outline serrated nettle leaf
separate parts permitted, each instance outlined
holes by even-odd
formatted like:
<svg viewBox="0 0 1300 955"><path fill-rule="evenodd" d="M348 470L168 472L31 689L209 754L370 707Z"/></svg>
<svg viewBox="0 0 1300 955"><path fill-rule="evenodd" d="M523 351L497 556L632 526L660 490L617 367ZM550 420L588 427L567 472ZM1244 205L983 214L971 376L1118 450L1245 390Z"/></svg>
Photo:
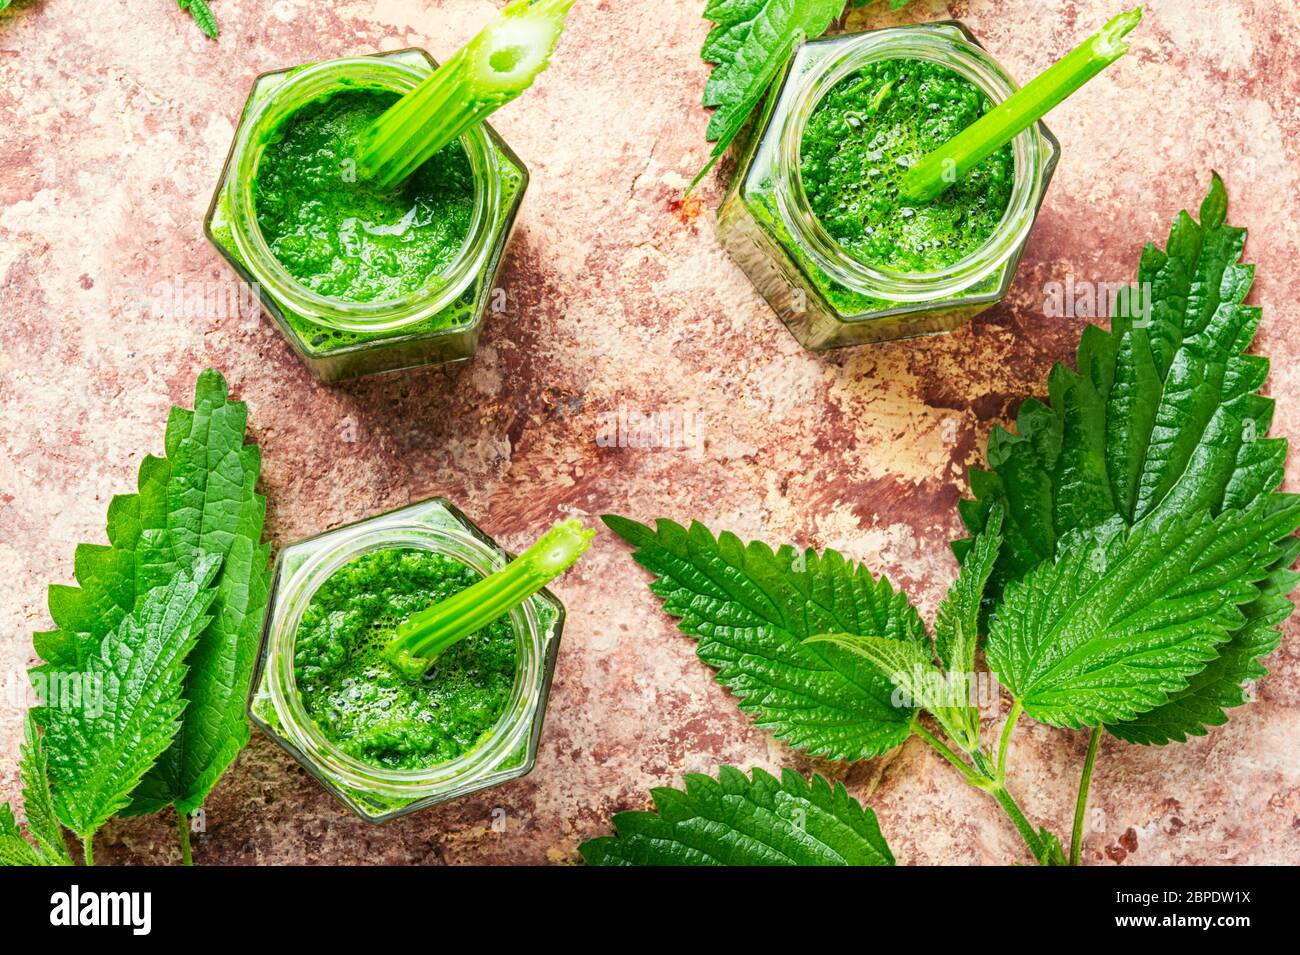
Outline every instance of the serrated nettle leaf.
<svg viewBox="0 0 1300 955"><path fill-rule="evenodd" d="M1141 256L1137 287L1146 294L1144 314L1117 313L1109 331L1090 326L1081 338L1075 373L1058 364L1049 377L1050 403L1027 401L1018 416L1016 435L995 428L988 443L988 469L971 472L972 501L962 502L959 513L970 532L983 530L995 503L1005 508L1004 545L989 583L989 598L997 600L1008 583L1023 578L1043 561L1058 557L1085 535L1103 536L1118 526L1252 507L1275 492L1283 477L1287 442L1267 437L1273 403L1257 394L1268 373L1267 360L1243 354L1252 343L1262 312L1243 303L1254 279L1254 268L1240 263L1246 231L1226 225L1227 194L1216 174L1197 221L1184 211L1176 217L1164 250L1149 244ZM1184 739L1223 719L1223 708L1243 698L1224 682L1247 669L1242 653L1272 650L1272 640L1234 631L1222 650L1224 660L1170 699L1167 713L1152 713L1143 740ZM1279 541L1297 528L1283 522L1276 525ZM970 540L953 544L960 557L970 551Z"/></svg>
<svg viewBox="0 0 1300 955"><path fill-rule="evenodd" d="M911 710L919 708L931 713L947 733L967 751L979 745L978 716L970 697L970 673L947 673L935 664L931 647L921 642L846 634L823 634L808 638L804 644L834 644L866 659L894 684L896 691L893 698L894 705Z"/></svg>
<svg viewBox="0 0 1300 955"><path fill-rule="evenodd" d="M15 831L14 833L0 833L0 867L18 867L41 866L45 864L44 860L34 847Z"/></svg>
<svg viewBox="0 0 1300 955"><path fill-rule="evenodd" d="M137 494L113 497L108 510L107 533L110 545L79 545L74 568L80 588L51 586L50 609L58 630L33 637L38 653L54 671L79 671L98 653L105 637L153 590L168 583L202 555L225 561L216 581L211 623L199 638L186 679L184 721L175 743L141 784L127 813L153 812L175 801L184 812L197 809L250 736L244 710L269 583L269 549L260 542L266 502L255 490L261 463L257 447L244 444L247 413L244 403L231 401L224 378L210 368L197 377L193 410L172 408L165 434L166 458L146 457L140 467Z"/></svg>
<svg viewBox="0 0 1300 955"><path fill-rule="evenodd" d="M979 678L975 666L985 587L996 563L1002 540L1003 513L1000 505L995 505L982 533L973 538L972 545L962 557L958 577L941 603L935 620L935 653L947 671L947 679L953 685L948 710L943 716L931 709L948 732L967 750L979 746L979 714L976 698L976 682Z"/></svg>
<svg viewBox="0 0 1300 955"><path fill-rule="evenodd" d="M802 41L819 38L846 9L846 0L710 0L702 16L714 24L702 47L701 58L715 66L703 94L703 105L715 108L705 138L716 143L707 164L692 181L692 189L725 153L767 92L773 80ZM904 7L909 0L889 0L892 10ZM868 6L876 0L852 0L852 7Z"/></svg>
<svg viewBox="0 0 1300 955"><path fill-rule="evenodd" d="M733 124L733 114L744 109L746 117L779 66L782 53L788 56L789 43L796 34L819 37L844 9L844 0L715 0L706 6L704 16L715 23L702 50L703 59L716 65L704 89L703 105L716 108L706 135L712 141Z"/></svg>
<svg viewBox="0 0 1300 955"><path fill-rule="evenodd" d="M1230 640L1218 647L1219 655L1190 680L1186 689L1172 694L1166 703L1128 721L1107 725L1108 733L1126 741L1147 745L1162 745L1172 742L1185 742L1189 737L1206 735L1208 727L1227 723L1226 710L1243 704L1249 700L1242 684L1261 678L1268 672L1259 661L1277 648L1281 639L1279 625L1291 615L1293 604L1286 598L1300 579L1300 575L1289 569L1300 553L1300 539L1293 537L1259 586L1262 591L1258 599L1242 608L1247 623L1233 632Z"/></svg>
<svg viewBox="0 0 1300 955"><path fill-rule="evenodd" d="M702 47L701 58L715 66L703 93L703 104L714 109L705 137L716 144L708 162L692 181L692 189L724 154L764 97L773 80L804 39L817 39L846 9L846 0L710 0L702 16L714 24ZM903 7L908 0L890 0L892 9ZM865 6L874 0L853 0L853 7Z"/></svg>
<svg viewBox="0 0 1300 955"><path fill-rule="evenodd" d="M219 30L216 19L206 0L178 0L178 5L181 10L189 12L202 32L211 39L216 39L219 34Z"/></svg>
<svg viewBox="0 0 1300 955"><path fill-rule="evenodd" d="M835 645L804 645L806 637L832 632L885 637L930 645L922 622L903 594L834 551L800 553L787 546L775 551L760 542L745 544L729 532L716 537L699 522L687 529L662 518L653 528L609 514L604 523L635 548L634 559L657 577L650 589L663 600L664 611L679 618L679 629L697 639L699 658L717 670L716 679L739 697L741 709L755 716L756 724L796 747L837 759L867 759L902 743L909 734L913 709L894 706L894 685L869 662Z"/></svg>
<svg viewBox="0 0 1300 955"><path fill-rule="evenodd" d="M23 786L23 805L29 834L36 844L43 861L51 865L71 865L72 861L64 841L62 830L55 811L51 791L47 758L43 746L43 741L30 712L26 715L24 740L21 750L19 768Z"/></svg>
<svg viewBox="0 0 1300 955"><path fill-rule="evenodd" d="M978 631L985 588L996 562L1001 546L1002 508L997 505L986 523L984 531L974 538L972 547L962 558L958 577L940 604L935 621L935 647L938 658L945 667L967 673L973 672L978 641Z"/></svg>
<svg viewBox="0 0 1300 955"><path fill-rule="evenodd" d="M1277 524L1295 518L1294 511L1270 518L1264 504L1250 510L1225 512L1212 521L1208 516L1143 523L1105 543L1079 539L1054 563L1044 563L1022 581L1009 585L991 623L985 655L991 669L1030 715L1045 723L1075 728L1129 720L1166 702L1170 695L1184 690L1248 620L1240 607L1254 602L1280 551L1273 543Z"/></svg>
<svg viewBox="0 0 1300 955"><path fill-rule="evenodd" d="M63 840L62 831L54 812L47 769L41 738L29 712L25 725L25 738L20 750L19 770L23 785L23 805L27 820L27 831L36 846L25 840L10 805L0 803L0 866L63 866L73 864Z"/></svg>
<svg viewBox="0 0 1300 955"><path fill-rule="evenodd" d="M582 844L580 850L588 865L894 865L894 859L881 833L874 813L849 796L843 785L814 774L810 782L791 770L784 770L779 780L759 768L753 770L752 781L736 768L722 766L717 780L699 773L686 776L684 790L661 788L651 791L657 812L624 812L613 817L618 836L595 838Z"/></svg>
<svg viewBox="0 0 1300 955"><path fill-rule="evenodd" d="M98 654L89 659L80 677L99 686L98 707L70 706L50 699L37 712L45 732L55 809L61 823L87 841L102 824L126 806L134 788L176 735L185 704L181 694L186 670L185 659L211 618L206 615L215 595L211 585L220 565L220 558L205 557L196 562L192 572L179 572L168 585L155 589L105 637Z"/></svg>
<svg viewBox="0 0 1300 955"><path fill-rule="evenodd" d="M152 813L174 802L184 814L197 810L250 736L245 709L269 587L269 547L260 543L266 502L255 490L261 464L258 447L244 444L247 410L243 403L230 401L226 382L210 369L198 377L193 412L174 407L168 422L166 445L172 472L168 487L166 548L140 549L149 580L165 580L176 567L201 555L222 557L224 564L216 582L211 624L203 631L190 658L184 693L187 704L182 725L174 743L140 783L126 814Z"/></svg>

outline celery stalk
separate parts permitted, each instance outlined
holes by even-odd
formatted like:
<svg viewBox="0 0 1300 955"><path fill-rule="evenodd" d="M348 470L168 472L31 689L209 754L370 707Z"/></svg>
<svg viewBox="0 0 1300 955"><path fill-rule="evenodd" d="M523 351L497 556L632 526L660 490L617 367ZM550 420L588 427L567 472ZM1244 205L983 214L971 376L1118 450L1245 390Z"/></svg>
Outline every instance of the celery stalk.
<svg viewBox="0 0 1300 955"><path fill-rule="evenodd" d="M412 615L398 627L385 652L390 663L411 680L422 677L442 653L459 641L486 626L518 606L572 566L588 548L596 532L584 528L579 521L571 519L557 523L535 543L505 567L456 594Z"/></svg>
<svg viewBox="0 0 1300 955"><path fill-rule="evenodd" d="M390 188L401 182L426 160L528 88L548 64L551 53L564 28L566 15L575 0L512 0L495 20L419 85L382 114L362 137L358 151L358 173L381 187Z"/></svg>
<svg viewBox="0 0 1300 955"><path fill-rule="evenodd" d="M1009 142L1130 49L1123 39L1142 19L1142 7L1114 17L1099 31L1055 64L945 144L925 156L904 175L900 191L903 198L919 203L929 202L965 176L973 167Z"/></svg>

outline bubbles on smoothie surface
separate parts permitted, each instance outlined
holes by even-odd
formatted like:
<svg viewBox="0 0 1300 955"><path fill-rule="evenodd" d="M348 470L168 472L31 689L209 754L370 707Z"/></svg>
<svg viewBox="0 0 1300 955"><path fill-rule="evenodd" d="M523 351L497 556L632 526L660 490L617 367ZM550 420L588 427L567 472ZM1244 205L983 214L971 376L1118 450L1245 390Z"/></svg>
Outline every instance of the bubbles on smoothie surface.
<svg viewBox="0 0 1300 955"><path fill-rule="evenodd" d="M934 201L920 205L899 199L902 176L923 156L978 120L993 104L973 83L944 66L916 59L891 59L866 65L845 77L819 101L804 131L800 152L800 176L811 208L831 238L851 256L869 265L899 272L932 272L948 267L978 249L994 234L1009 202L1014 178L1014 161L1011 146L1003 147Z"/></svg>
<svg viewBox="0 0 1300 955"><path fill-rule="evenodd" d="M282 123L265 147L253 185L258 225L272 253L301 284L320 294L356 303L393 299L423 288L456 259L467 236L474 206L474 180L468 157L458 141L439 151L394 189L378 188L357 175L356 145L361 135L398 97L396 92L374 89L355 89L336 92L300 108Z"/></svg>

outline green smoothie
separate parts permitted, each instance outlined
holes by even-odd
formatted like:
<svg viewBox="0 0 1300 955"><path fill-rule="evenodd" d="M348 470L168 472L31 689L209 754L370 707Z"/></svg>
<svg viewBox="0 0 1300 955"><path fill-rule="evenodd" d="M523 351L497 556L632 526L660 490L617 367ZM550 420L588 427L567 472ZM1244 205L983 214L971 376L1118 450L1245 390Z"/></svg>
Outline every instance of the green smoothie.
<svg viewBox="0 0 1300 955"><path fill-rule="evenodd" d="M895 272L927 273L945 269L977 250L995 233L1008 204L1014 180L1014 159L1009 145L985 160L939 197L927 204L913 204L900 199L899 186L904 173L923 156L973 123L991 108L992 102L978 87L948 68L920 59L892 59L872 63L850 74L821 99L807 123L800 145L800 175L812 210L833 240L852 257L873 267Z"/></svg>
<svg viewBox="0 0 1300 955"><path fill-rule="evenodd" d="M481 743L507 708L514 683L517 653L514 630L505 616L448 649L424 678L411 680L396 671L383 656L396 627L413 613L463 590L482 576L453 558L416 548L394 547L360 555L335 572L314 594L298 626L294 653L295 681L305 709L324 735L349 755L370 765L405 770L424 768L455 759Z"/></svg>
<svg viewBox="0 0 1300 955"><path fill-rule="evenodd" d="M456 259L468 233L474 209L474 181L469 160L459 140L438 152L392 190L376 187L356 174L357 139L399 96L394 92L370 88L337 91L300 109L283 122L264 148L253 185L257 223L272 253L292 276L309 289L327 297L358 303L391 300L423 289Z"/></svg>

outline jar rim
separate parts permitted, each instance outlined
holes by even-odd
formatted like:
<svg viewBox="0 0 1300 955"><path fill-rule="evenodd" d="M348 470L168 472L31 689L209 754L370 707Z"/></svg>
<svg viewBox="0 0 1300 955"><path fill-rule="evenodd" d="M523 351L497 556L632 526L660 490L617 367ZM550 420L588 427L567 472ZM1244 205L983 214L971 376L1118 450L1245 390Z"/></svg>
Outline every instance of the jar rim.
<svg viewBox="0 0 1300 955"><path fill-rule="evenodd" d="M474 747L454 759L421 768L407 770L378 766L353 757L328 738L307 712L297 691L294 654L298 629L306 609L321 586L350 561L365 554L388 549L421 549L449 556L485 576L505 565L506 555L468 532L410 521L361 529L336 545L314 555L293 571L280 585L288 595L283 616L279 617L269 638L267 670L271 702L285 736L311 764L343 786L395 798L414 799L437 792L449 785L489 775L525 742L535 716L534 698L545 679L545 639L531 599L509 612L517 649L515 679L509 700L495 724Z"/></svg>
<svg viewBox="0 0 1300 955"><path fill-rule="evenodd" d="M1018 85L982 47L951 28L922 26L881 29L860 34L855 40L788 81L793 86L778 134L779 170L774 177L774 196L778 214L791 237L817 266L839 284L859 294L894 302L925 302L955 296L990 277L1015 256L1032 228L1048 168L1048 147L1038 122L1013 139L1014 174L1011 197L995 232L976 250L942 270L931 272L901 272L870 265L848 253L828 232L814 213L803 186L800 161L803 133L818 103L847 75L871 63L894 59L920 59L946 67L973 84L996 105L1018 90Z"/></svg>
<svg viewBox="0 0 1300 955"><path fill-rule="evenodd" d="M425 320L452 305L476 279L492 254L492 227L499 217L502 189L500 163L486 124L480 123L461 136L460 142L469 161L474 184L474 204L467 233L455 258L421 287L397 298L367 302L355 302L321 294L304 285L288 271L271 250L258 223L253 185L265 146L280 123L306 105L347 89L381 89L404 93L416 87L434 67L399 61L382 54L327 60L285 71L285 76L242 124L232 154L230 188L231 233L238 251L256 281L290 309L323 326L343 331L370 333L396 330Z"/></svg>

